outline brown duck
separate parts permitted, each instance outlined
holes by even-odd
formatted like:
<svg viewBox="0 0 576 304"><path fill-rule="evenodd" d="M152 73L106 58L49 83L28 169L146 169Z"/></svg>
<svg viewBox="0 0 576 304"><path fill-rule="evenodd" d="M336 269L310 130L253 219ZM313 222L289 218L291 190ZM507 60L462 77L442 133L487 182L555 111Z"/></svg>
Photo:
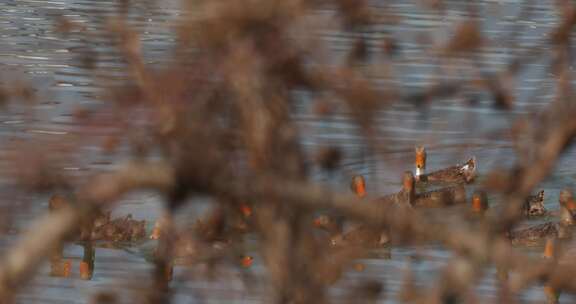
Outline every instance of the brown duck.
<svg viewBox="0 0 576 304"><path fill-rule="evenodd" d="M198 220L192 225L180 228L169 229L171 232L169 239L172 245L171 252L172 257L180 264L190 265L202 263L211 263L218 260L228 260L239 266L248 267L252 265L253 257L241 254L235 243L235 239L232 239L221 231L223 223L222 214L218 207L203 220ZM172 225L172 221L167 214L156 221L154 230L150 237L152 239L158 239L162 233L165 233L166 226ZM151 252L153 256L158 254L158 249L155 242L152 247L146 247L140 248L147 253Z"/></svg>
<svg viewBox="0 0 576 304"><path fill-rule="evenodd" d="M415 186L415 178L411 171L406 171L403 175L402 188L399 192L381 197L375 201L379 203L389 203L402 206L431 208L438 207L443 207L466 202L466 192L464 186L459 185L416 194L414 184ZM366 194L365 178L361 176L354 176L352 182L352 190L359 196L363 198Z"/></svg>
<svg viewBox="0 0 576 304"><path fill-rule="evenodd" d="M547 238L557 238L564 239L571 236L571 229L575 223L574 214L576 211L576 203L570 190L565 189L561 191L559 199L560 211L560 221L554 222L548 222L523 229L509 232L509 237L513 245L529 245L538 243Z"/></svg>
<svg viewBox="0 0 576 304"><path fill-rule="evenodd" d="M373 201L374 203L385 204L389 204L397 206L410 208L415 207L437 207L450 205L465 201L465 192L463 187L452 187L423 193L416 195L414 187L414 177L411 171L407 171L403 174L402 183L402 188L399 192L382 197ZM341 245L358 246L370 248L376 248L386 246L390 241L389 233L385 229L379 228L369 225L360 225L342 234L339 224L333 221L330 217L324 216L316 219L314 225L327 231L331 234L330 240L332 245L337 246ZM366 186L365 177L358 175L352 178L351 186L352 190L358 197L366 197Z"/></svg>
<svg viewBox="0 0 576 304"><path fill-rule="evenodd" d="M424 192L417 194L415 199L413 202L413 206L415 207L432 208L445 207L453 205L465 203L466 201L466 191L463 185L456 185L458 186L453 186L430 191Z"/></svg>
<svg viewBox="0 0 576 304"><path fill-rule="evenodd" d="M403 175L402 182L402 187L400 191L396 193L390 194L379 198L373 201L380 203L389 203L401 206L411 206L413 201L415 197L414 180L414 176L410 171L406 171ZM359 197L362 198L366 196L366 183L365 178L361 175L357 175L352 177L351 186L352 191Z"/></svg>
<svg viewBox="0 0 576 304"><path fill-rule="evenodd" d="M111 211L99 212L90 219L85 220L80 224L80 229L74 237L75 240L82 241L98 241L121 242L131 242L144 240L146 237L146 221L133 219L131 214L118 218L111 218ZM49 199L49 210L52 212L64 208L73 206L74 199L70 197L66 197L62 195L56 194Z"/></svg>
<svg viewBox="0 0 576 304"><path fill-rule="evenodd" d="M426 151L424 147L416 147L415 152L415 160L416 168L415 172L416 182L421 183L470 183L475 179L477 167L475 157L470 158L469 160L462 164L442 169L428 173L425 172L426 166Z"/></svg>
<svg viewBox="0 0 576 304"><path fill-rule="evenodd" d="M382 247L389 243L389 237L387 231L381 228L375 227L371 225L361 224L345 232L343 230L343 226L341 221L336 221L333 216L321 215L314 219L314 226L327 232L330 244L333 246L351 246L369 248L377 248ZM358 197L363 198L366 196L366 185L364 177L360 175L355 175L351 181L351 189ZM402 192L407 189L404 189L396 194L390 196L390 203L401 204L402 196L410 195L409 188L406 193ZM408 183L404 186L410 186ZM407 199L409 197L403 197Z"/></svg>

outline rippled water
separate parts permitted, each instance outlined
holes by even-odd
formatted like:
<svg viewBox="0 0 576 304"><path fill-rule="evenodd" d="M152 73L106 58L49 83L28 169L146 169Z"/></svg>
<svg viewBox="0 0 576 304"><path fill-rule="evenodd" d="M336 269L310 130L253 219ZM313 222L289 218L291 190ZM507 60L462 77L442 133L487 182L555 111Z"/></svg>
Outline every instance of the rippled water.
<svg viewBox="0 0 576 304"><path fill-rule="evenodd" d="M367 175L370 192L381 194L396 190L400 174L412 166L413 148L417 143L429 146L429 168L437 168L459 162L474 154L478 160L480 175L490 168L511 165L514 157L507 132L511 119L542 107L553 92L545 62L535 62L518 78L515 110L506 112L492 108L490 96L479 95L473 107L463 98L440 100L420 111L407 104L395 104L375 115L381 141L391 143L385 147L385 158L370 153L348 113L342 112L327 120L320 120L304 101L297 110L306 148L313 148L324 145L339 146L345 153L343 170L329 175L319 171L313 178L336 187L346 186L350 175L359 173ZM75 125L72 116L75 107L97 105L103 87L124 76L123 63L118 61L116 51L108 46L104 37L95 36L88 39L75 36L65 37L54 30L53 24L60 15L85 25L89 31L102 29L108 17L116 15L121 1L59 0L49 1L5 0L0 3L0 81L7 82L16 79L32 82L42 100L34 108L38 119L24 125L25 112L11 111L9 115L0 114L0 134L6 137L24 137L28 134L49 138L67 135ZM77 245L68 245L63 256L72 261L72 275L70 279L50 276L50 266L46 264L30 286L19 297L19 303L83 303L99 289L129 290L140 283L133 278L148 276L151 268L146 250L96 248L95 276L89 281L79 279L78 267L84 249ZM439 39L446 38L455 22L468 19L464 5L449 5L452 9L441 15L432 13L413 1L397 1L389 6L391 13L402 18L398 23L371 31L365 35L371 49L377 49L382 38L390 36L398 39L402 59L393 65L396 72L404 77L396 84L405 92L420 88L437 80L436 62L429 57L418 40L424 33ZM505 47L518 25L522 30L514 38L519 46L536 46L558 22L557 14L549 4L534 2L530 18L518 22L516 18L520 11L516 1L486 1L480 7L482 24L487 40L482 60L488 70L499 70L512 56ZM406 268L410 265L424 285L435 278L437 271L449 261L450 255L440 247L431 245L423 251L408 247L393 248L382 257L363 260L367 270L359 273L351 270L334 289L335 293L359 276L386 281L388 299L397 292ZM126 21L141 33L144 53L150 64L159 64L169 59L174 37L170 30L180 13L178 0L165 1L134 1ZM175 302L188 303L204 296L216 302L226 302L233 298L243 302L258 301L258 294L241 284L241 271L232 271L229 276L239 278L226 284L217 279L213 282L181 283ZM572 148L562 158L552 176L540 186L547 193L546 207L555 210L559 189L574 182L574 152ZM158 198L142 192L126 199L114 210L116 214L132 213L135 217L153 221L159 213ZM354 35L326 29L320 33L334 55L334 61L346 54L354 40ZM35 205L18 216L16 226L25 229L28 222L47 209L47 198L33 198ZM88 153L95 157L71 165L70 170L91 170L115 160L98 154L96 149L88 148ZM492 301L496 296L494 270L489 270L478 287L480 298ZM105 75L92 75L86 67L86 56L97 56L99 66L108 68ZM522 295L523 300L538 302L544 299L541 287L534 287ZM368 65L365 70L377 82L387 81ZM2 249L17 237L13 233L0 241ZM258 273L264 272L257 257L253 269ZM317 11L320 16L330 16L333 11ZM445 74L444 79L456 79L458 74ZM418 263L413 261L416 254L423 255ZM176 278L185 271L177 267ZM563 296L562 301L571 301L569 297Z"/></svg>

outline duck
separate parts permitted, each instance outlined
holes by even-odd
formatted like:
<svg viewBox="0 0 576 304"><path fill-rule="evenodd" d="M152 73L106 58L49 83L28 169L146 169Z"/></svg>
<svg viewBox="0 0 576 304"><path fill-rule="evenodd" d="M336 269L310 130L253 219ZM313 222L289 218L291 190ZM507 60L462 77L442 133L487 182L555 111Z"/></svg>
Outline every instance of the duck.
<svg viewBox="0 0 576 304"><path fill-rule="evenodd" d="M361 247L371 249L383 248L390 243L390 239L388 231L382 228L379 228L369 225L362 224L344 233L338 233L330 238L330 245L337 247L342 246L346 246Z"/></svg>
<svg viewBox="0 0 576 304"><path fill-rule="evenodd" d="M332 236L342 233L343 229L343 225L342 221L338 221L334 219L334 217L324 214L322 214L314 218L313 222L313 226L316 228L321 230L325 232L329 235Z"/></svg>
<svg viewBox="0 0 576 304"><path fill-rule="evenodd" d="M171 278L173 265L186 265L188 266L201 264L212 265L219 261L227 261L236 266L244 268L252 267L253 257L242 252L240 247L231 239L210 239L203 235L204 223L198 222L194 225L175 230L170 238L172 246L170 253L170 259L166 275L169 280ZM161 254L158 249L156 241L151 247L139 248L144 251L145 256L155 259Z"/></svg>
<svg viewBox="0 0 576 304"><path fill-rule="evenodd" d="M490 208L486 193L480 189L473 192L470 198L465 200L467 203L456 205L452 205L440 208L423 208L422 215L426 217L433 223L439 223L443 224L450 223L454 223L454 225L458 225L474 227L483 227L486 223L486 219Z"/></svg>
<svg viewBox="0 0 576 304"><path fill-rule="evenodd" d="M146 221L133 219L131 214L122 217L112 218L110 211L96 213L91 219L84 220L80 226L80 230L74 235L74 240L83 242L94 241L101 241L117 243L118 242L136 242L146 240ZM49 211L54 212L60 209L73 206L75 199L71 196L66 196L59 194L53 194L49 200Z"/></svg>
<svg viewBox="0 0 576 304"><path fill-rule="evenodd" d="M400 191L396 193L391 194L381 197L377 199L378 203L389 203L404 207L412 207L416 198L415 187L415 181L413 173L410 171L405 171L402 176L402 187Z"/></svg>
<svg viewBox="0 0 576 304"><path fill-rule="evenodd" d="M415 207L428 208L433 208L446 207L461 204L466 202L466 191L463 185L457 185L420 193L416 195L412 205Z"/></svg>
<svg viewBox="0 0 576 304"><path fill-rule="evenodd" d="M355 226L346 231L333 219L335 218L325 215L320 215L314 219L313 223L315 227L327 233L327 239L330 246L335 247L351 246L367 248L381 248L387 245L390 241L388 233L385 229L375 227L371 225L361 224Z"/></svg>
<svg viewBox="0 0 576 304"><path fill-rule="evenodd" d="M378 203L388 203L411 208L414 207L429 208L444 207L464 203L466 202L466 192L463 185L457 185L419 193L416 193L415 187L415 177L411 171L405 171L402 178L402 189L398 192L381 197L375 200ZM365 178L361 175L352 177L352 190L357 196L362 197L366 196Z"/></svg>
<svg viewBox="0 0 576 304"><path fill-rule="evenodd" d="M316 217L313 222L313 226L327 233L330 246L339 247L347 246L369 248L379 248L389 244L389 237L387 231L384 229L365 224L359 224L344 232L344 222L342 218L335 216L331 216L324 214ZM366 183L365 178L361 175L354 175L351 179L350 187L353 193L359 198L365 198L367 194L366 189ZM409 196L409 189L404 189L389 198L391 203L400 204L401 196L406 194L402 191L406 190Z"/></svg>
<svg viewBox="0 0 576 304"><path fill-rule="evenodd" d="M199 262L213 260L217 258L230 257L230 254L234 252L238 241L243 241L240 237L243 230L239 232L237 228L229 223L230 217L221 205L211 211L206 218L196 220L193 224L182 227L179 229L172 229L173 233L169 238L173 245L171 255L175 258L188 264L194 264ZM166 226L170 224L170 216L165 215L157 220L149 237L152 240L159 240ZM237 264L246 267L250 266L252 261L252 257L238 253L239 260ZM245 204L239 204L242 216L252 216L252 211L247 210Z"/></svg>
<svg viewBox="0 0 576 304"><path fill-rule="evenodd" d="M526 217L536 217L543 216L548 214L548 212L544 205L544 190L540 190L537 194L528 196L525 201L523 207L523 212Z"/></svg>
<svg viewBox="0 0 576 304"><path fill-rule="evenodd" d="M559 198L560 212L560 217L559 221L550 221L537 225L522 229L509 232L508 235L512 245L532 245L543 241L544 239L554 237L554 238L565 239L571 237L571 229L576 222L574 216L576 212L576 203L574 200L572 191L568 189L565 189L561 191Z"/></svg>
<svg viewBox="0 0 576 304"><path fill-rule="evenodd" d="M194 224L186 228L205 241L215 241L232 238L238 238L244 234L254 231L253 214L253 209L248 203L239 202L236 208L229 209L221 205L215 208L203 219L197 219ZM154 227L149 235L149 239L154 240L159 240L162 231L162 227L166 225L171 216L165 215L155 221Z"/></svg>
<svg viewBox="0 0 576 304"><path fill-rule="evenodd" d="M105 217L99 218L94 222L90 236L90 241L106 241L115 243L120 242L137 242L145 240L147 235L146 230L146 220L137 220L133 219L131 214L125 215L125 216L112 219L109 212L107 212Z"/></svg>
<svg viewBox="0 0 576 304"><path fill-rule="evenodd" d="M462 164L449 167L428 173L425 172L426 166L426 152L425 148L421 146L417 146L415 149L415 174L416 182L420 184L435 183L455 183L468 184L474 181L476 175L477 165L475 157L470 158L470 159Z"/></svg>

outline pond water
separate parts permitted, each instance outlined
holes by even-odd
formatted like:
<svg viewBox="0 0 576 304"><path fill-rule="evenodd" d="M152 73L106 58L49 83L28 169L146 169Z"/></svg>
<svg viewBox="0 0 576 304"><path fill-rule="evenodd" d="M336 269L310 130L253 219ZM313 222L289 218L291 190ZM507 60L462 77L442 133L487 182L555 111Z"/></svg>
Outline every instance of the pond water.
<svg viewBox="0 0 576 304"><path fill-rule="evenodd" d="M345 154L341 169L334 173L314 172L313 179L339 189L347 189L351 174L364 174L368 181L368 190L377 195L397 190L402 171L413 168L413 148L420 143L428 147L428 168L438 168L454 164L475 156L478 161L480 175L495 167L509 167L514 160L509 131L513 118L538 110L548 103L554 91L546 62L531 63L514 84L517 88L514 109L509 111L494 109L490 96L479 94L472 105L466 96L435 101L423 109L405 104L395 104L375 114L379 141L386 142L383 155L370 153L349 113L342 111L325 120L315 115L304 95L295 113L305 138L302 144L311 151L320 146L338 146ZM82 24L90 31L102 30L108 17L117 15L122 1L58 0L47 1L3 0L0 4L0 82L8 84L15 80L31 82L41 100L33 106L35 117L31 123L26 112L14 108L0 114L0 132L6 141L13 137L24 138L30 135L51 140L77 130L72 114L80 106L98 106L103 88L124 76L123 65L105 37L65 37L54 30L55 19L63 16ZM91 280L81 280L78 269L84 250L81 245L68 245L62 255L72 263L72 275L67 278L51 276L48 262L29 286L17 297L20 303L84 303L99 290L112 288L128 299L134 289L142 288L152 268L146 248L96 248L95 273ZM404 92L416 90L441 79L457 79L458 73L438 75L436 63L418 41L424 34L439 40L445 39L457 22L467 20L466 5L448 0L450 9L441 15L427 9L416 1L393 1L388 6L390 13L401 18L397 23L374 28L365 35L370 50L376 53L383 38L392 37L398 41L400 59L390 64L401 78L396 85ZM531 2L528 18L517 19L522 12L517 1L486 1L478 7L486 42L481 60L486 70L498 71L513 57L507 47L513 42L522 47L537 46L558 22L558 16L552 4ZM349 271L333 291L337 294L359 277L385 281L387 300L393 302L409 265L423 286L434 280L438 272L451 258L450 254L439 246L430 245L423 248L395 247L381 255L361 261L367 266L364 272ZM126 21L140 33L145 57L151 65L168 62L175 37L170 28L180 17L180 1L133 1ZM259 302L258 287L243 286L241 279L244 270L232 269L219 281L172 282L178 287L174 303L206 302ZM574 149L570 149L562 158L553 173L540 187L546 191L546 208L556 210L559 189L574 184ZM134 217L152 222L160 213L159 198L153 194L137 193L123 200L113 212L119 215L131 213ZM343 58L357 36L327 27L318 31L336 62ZM82 152L92 156L69 165L71 171L88 171L110 167L116 159L103 155L95 145ZM27 224L47 209L47 197L33 197L14 220L15 231L26 228ZM489 270L478 286L478 294L482 302L496 300L495 270ZM520 295L524 302L540 302L545 299L541 286L536 286ZM99 67L106 67L105 74L95 74L85 68L87 56L97 56ZM17 238L17 232L10 232L0 240L0 253ZM364 70L376 82L387 80L369 63ZM260 274L265 271L257 255L251 271ZM316 13L328 19L335 13L327 8ZM189 271L176 266L175 277L188 275ZM561 301L573 301L569 296L563 294ZM373 1L373 6L382 6L381 1ZM383 58L372 58L374 65ZM95 138L102 138L102 134L90 134ZM414 255L420 255L418 262L414 262Z"/></svg>

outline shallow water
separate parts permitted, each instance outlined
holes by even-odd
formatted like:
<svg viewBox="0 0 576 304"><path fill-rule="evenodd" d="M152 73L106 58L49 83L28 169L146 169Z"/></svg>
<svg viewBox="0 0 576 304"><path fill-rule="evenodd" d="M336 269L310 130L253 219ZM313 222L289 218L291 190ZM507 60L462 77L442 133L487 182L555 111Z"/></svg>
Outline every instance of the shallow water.
<svg viewBox="0 0 576 304"><path fill-rule="evenodd" d="M331 174L315 170L312 178L339 189L346 187L351 174L366 174L370 193L383 194L396 190L401 172L412 168L413 148L417 143L428 146L428 169L438 168L464 161L473 154L478 160L480 175L495 167L510 167L514 159L508 132L511 119L539 109L548 102L553 90L544 62L535 62L518 78L515 110L505 112L493 108L489 96L479 95L475 104L471 107L464 97L436 101L422 110L406 104L395 104L375 114L379 142L386 143L383 154L375 155L368 150L349 113L342 111L326 120L315 115L303 95L302 101L296 110L307 152L321 146L336 146L342 148L345 156L341 170ZM68 135L77 127L71 113L79 106L98 106L103 87L124 76L123 63L117 60L116 51L97 35L88 40L77 36L65 37L53 30L54 19L64 15L92 30L102 29L107 18L117 14L119 2L110 0L94 1L55 0L51 1L5 0L0 5L0 83L10 84L13 79L32 82L42 100L34 108L36 120L30 123L26 112L15 108L0 114L0 132L6 140L31 136L49 140ZM72 262L71 278L52 277L47 263L30 285L17 299L22 303L83 303L98 290L112 288L128 298L133 287L142 287L140 279L148 277L151 266L143 249L96 249L95 271L92 280L79 279L78 267L84 249L78 245L68 245L64 251L64 257ZM382 38L390 36L398 39L401 59L392 66L403 78L395 84L404 92L438 81L437 67L417 41L425 33L437 39L445 39L454 23L467 19L465 7L456 5L444 15L434 14L412 1L396 1L389 5L390 12L403 18L397 24L378 27L366 34L370 49L375 53ZM550 5L535 2L529 19L516 23L515 18L520 12L516 1L487 1L481 8L481 18L487 41L482 60L487 70L497 70L512 57L504 44L517 26L521 26L521 35L514 36L519 46L537 45L557 22L557 14ZM393 248L382 255L390 258L372 258L361 261L367 268L362 272L349 271L341 282L332 289L335 294L344 293L346 286L358 278L369 278L385 282L387 298L392 300L401 287L401 280L409 266L422 285L434 280L440 269L450 261L451 255L439 246L431 245L417 250L410 247ZM169 28L179 17L179 1L136 1L128 14L127 22L142 34L144 53L150 64L160 64L169 60L174 38ZM173 282L178 287L175 303L207 302L258 302L259 289L252 290L240 281L243 270L235 269L222 276L234 279L183 283ZM546 191L546 208L555 211L559 189L573 184L575 149L570 149L562 158L553 174L540 187ZM159 198L151 194L139 193L126 198L113 211L119 215L131 213L137 218L152 221L160 214ZM14 223L15 230L0 240L0 252L16 239L17 230L25 230L28 223L47 209L47 197L21 198L29 204L17 216ZM354 40L354 35L327 28L319 31L336 61L344 57ZM119 159L101 155L97 146L89 146L85 152L92 156L66 165L70 171L105 169ZM476 289L481 300L492 301L496 296L494 270L489 270ZM99 67L106 67L106 75L94 75L86 67L86 56L97 56ZM522 294L522 301L541 302L544 298L541 287L535 287ZM376 83L389 84L377 69L366 66L365 70ZM264 273L261 262L257 256L252 270L256 273ZM175 273L176 278L189 274L178 266ZM442 74L442 79L457 79L458 74ZM103 133L90 134L96 141L103 139ZM327 10L316 13L329 17L334 12ZM564 295L562 301L573 300ZM422 256L415 262L415 255Z"/></svg>

